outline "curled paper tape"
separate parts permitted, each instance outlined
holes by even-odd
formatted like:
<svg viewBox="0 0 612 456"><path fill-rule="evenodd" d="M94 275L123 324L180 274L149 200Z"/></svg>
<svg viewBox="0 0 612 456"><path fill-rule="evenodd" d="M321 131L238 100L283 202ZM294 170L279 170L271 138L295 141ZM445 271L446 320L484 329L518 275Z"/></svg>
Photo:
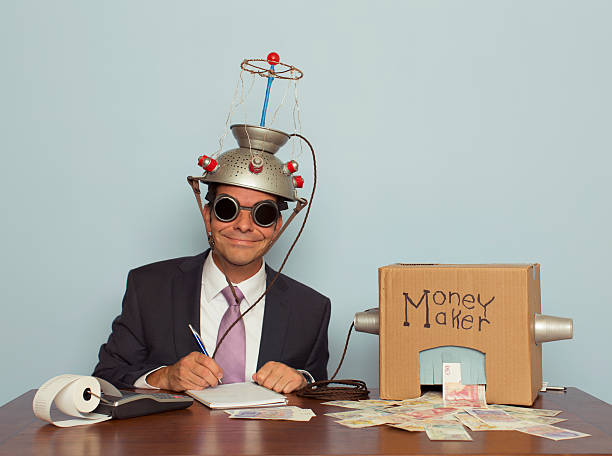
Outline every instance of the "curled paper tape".
<svg viewBox="0 0 612 456"><path fill-rule="evenodd" d="M69 374L64 374L50 379L39 388L33 400L33 411L38 418L60 427L69 427L95 423L112 419L107 415L92 413L100 401L101 392L116 397L123 396L113 385L102 379L94 377ZM51 409L53 402L63 414L77 418L68 420L54 421L51 416Z"/></svg>

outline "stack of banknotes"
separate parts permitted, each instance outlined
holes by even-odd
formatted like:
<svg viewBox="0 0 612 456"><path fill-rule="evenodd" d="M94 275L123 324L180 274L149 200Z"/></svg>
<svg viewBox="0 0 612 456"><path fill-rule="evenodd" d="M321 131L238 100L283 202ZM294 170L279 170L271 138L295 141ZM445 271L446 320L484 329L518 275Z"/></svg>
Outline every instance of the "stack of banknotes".
<svg viewBox="0 0 612 456"><path fill-rule="evenodd" d="M230 418L249 419L278 420L299 421L308 421L316 414L310 409L303 409L299 407L291 406L282 406L278 407L259 408L233 409L225 410L230 416Z"/></svg>
<svg viewBox="0 0 612 456"><path fill-rule="evenodd" d="M419 398L394 401L390 400L329 401L321 404L345 408L351 410L325 413L341 425L352 428L361 428L382 425L386 425L407 431L426 433L430 440L473 440L466 428L472 431L518 431L528 434L553 440L563 440L591 436L587 434L559 427L553 425L566 420L557 416L562 411L503 405L487 405L485 395L485 385L463 385L461 381L461 365L457 363L443 363L443 384L442 391L429 391ZM225 410L233 418L275 420L308 421L315 415L312 410L291 406Z"/></svg>
<svg viewBox="0 0 612 456"><path fill-rule="evenodd" d="M416 432L424 431L431 440L472 440L465 427L473 431L506 430L515 430L532 435L555 440L562 440L590 436L586 434L552 425L566 420L557 416L561 411L502 405L487 405L485 397L485 385L463 385L461 382L460 363L443 363L443 384L442 393L433 391L428 392L419 398L397 401L385 400L337 401L326 402L322 404L352 409L348 411L327 413L341 425L354 428L360 428L385 424L403 430Z"/></svg>

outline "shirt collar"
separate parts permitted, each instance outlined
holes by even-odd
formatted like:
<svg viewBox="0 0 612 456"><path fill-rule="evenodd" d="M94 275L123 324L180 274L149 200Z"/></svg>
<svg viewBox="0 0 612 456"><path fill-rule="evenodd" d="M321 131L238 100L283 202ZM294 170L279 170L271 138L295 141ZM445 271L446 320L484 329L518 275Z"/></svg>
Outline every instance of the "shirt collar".
<svg viewBox="0 0 612 456"><path fill-rule="evenodd" d="M205 294L206 301L210 302L228 285L225 277L214 261L212 255L212 250L208 255L204 263L202 279L203 290ZM238 286L244 295L245 299L250 306L264 293L266 285L266 281L265 262L262 261L261 268L251 277L239 283L233 283L233 285Z"/></svg>

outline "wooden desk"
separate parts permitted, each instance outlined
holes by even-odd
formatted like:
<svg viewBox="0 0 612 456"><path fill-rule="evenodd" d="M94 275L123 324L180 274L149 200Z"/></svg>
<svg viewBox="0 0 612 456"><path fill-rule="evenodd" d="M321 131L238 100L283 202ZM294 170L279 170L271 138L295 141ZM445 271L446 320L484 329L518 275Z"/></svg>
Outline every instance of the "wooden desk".
<svg viewBox="0 0 612 456"><path fill-rule="evenodd" d="M125 420L116 420L85 426L61 429L37 420L32 411L33 391L28 392L0 408L0 455L128 455L257 454L521 454L612 454L612 406L576 388L569 388L566 393L556 392L540 393L535 407L564 410L563 417L568 419L559 425L591 434L592 437L557 442L531 436L515 431L470 432L474 440L470 442L430 442L424 432L412 433L384 426L360 429L350 429L337 424L323 413L341 409L321 405L317 400L301 399L290 394L290 404L312 409L318 415L307 422L262 421L229 419L224 411L211 411L197 402L187 409Z"/></svg>

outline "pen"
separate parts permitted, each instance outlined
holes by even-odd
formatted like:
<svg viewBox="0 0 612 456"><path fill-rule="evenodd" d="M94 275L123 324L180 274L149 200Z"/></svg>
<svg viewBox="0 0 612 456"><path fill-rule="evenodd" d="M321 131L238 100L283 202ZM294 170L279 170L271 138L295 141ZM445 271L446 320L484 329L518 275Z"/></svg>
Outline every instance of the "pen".
<svg viewBox="0 0 612 456"><path fill-rule="evenodd" d="M557 391L566 391L567 388L563 386L548 386L547 385L546 390Z"/></svg>
<svg viewBox="0 0 612 456"><path fill-rule="evenodd" d="M209 357L210 357L205 348L201 339L199 335L191 325L192 324L188 324L188 326L192 333L203 354ZM222 383L221 379L218 379L219 384L223 384Z"/></svg>
<svg viewBox="0 0 612 456"><path fill-rule="evenodd" d="M207 352L199 335L191 325L192 324L188 324L188 326L191 331L203 354L209 357L209 355Z"/></svg>

